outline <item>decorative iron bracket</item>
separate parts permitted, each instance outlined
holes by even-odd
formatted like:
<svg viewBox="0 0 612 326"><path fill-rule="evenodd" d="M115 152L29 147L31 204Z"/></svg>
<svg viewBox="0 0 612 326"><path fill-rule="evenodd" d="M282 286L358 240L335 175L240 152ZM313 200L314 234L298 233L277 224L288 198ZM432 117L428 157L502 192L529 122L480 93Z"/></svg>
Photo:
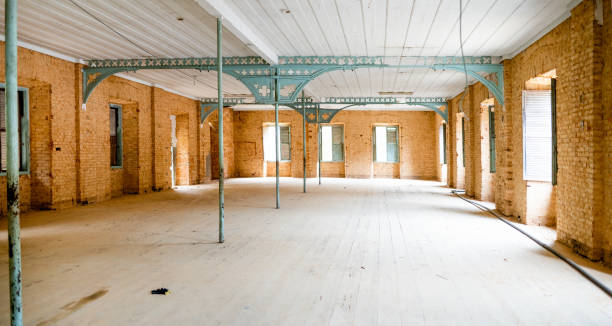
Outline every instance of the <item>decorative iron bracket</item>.
<svg viewBox="0 0 612 326"><path fill-rule="evenodd" d="M223 57L223 72L228 74L241 81L250 91L254 95L256 103L265 104L274 104L275 79L279 79L279 104L288 104L295 103L298 95L309 82L324 73L339 70L353 70L363 68L389 68L446 70L467 71L469 75L481 82L492 92L499 102L503 105L503 65L496 63L501 58L495 57L405 57L401 59L411 64L395 64L397 57L368 57L340 56L318 57L279 57L279 65L270 65L261 57ZM216 71L216 58L207 57L205 58L157 58L92 60L88 61L88 67L83 69L83 102L86 103L89 97L97 85L103 80L116 73L149 69L195 69L201 71ZM495 73L497 77L497 83L488 80L480 73ZM463 63L465 58L465 68Z"/></svg>

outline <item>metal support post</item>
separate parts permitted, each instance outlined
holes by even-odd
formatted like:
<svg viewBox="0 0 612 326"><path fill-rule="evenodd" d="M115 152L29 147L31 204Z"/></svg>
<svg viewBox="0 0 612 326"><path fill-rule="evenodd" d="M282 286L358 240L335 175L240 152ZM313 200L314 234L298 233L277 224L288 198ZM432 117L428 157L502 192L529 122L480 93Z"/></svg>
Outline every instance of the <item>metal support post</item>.
<svg viewBox="0 0 612 326"><path fill-rule="evenodd" d="M19 162L18 105L17 62L17 0L5 0L5 64L6 80L5 97L7 141L7 201L8 225L10 304L11 326L21 326L23 321L22 314L22 291L21 268L20 223L19 198Z"/></svg>
<svg viewBox="0 0 612 326"><path fill-rule="evenodd" d="M306 178L307 174L306 169L306 121L305 100L305 95L303 90L302 92L302 104L303 126L303 192L306 193Z"/></svg>
<svg viewBox="0 0 612 326"><path fill-rule="evenodd" d="M218 149L219 153L218 157L219 165L219 243L224 243L224 152L223 129L223 103L222 80L222 68L223 64L222 55L222 19L221 17L217 19L217 71L218 79L217 77L218 85Z"/></svg>
<svg viewBox="0 0 612 326"><path fill-rule="evenodd" d="M321 129L319 113L319 108L317 105L317 123L318 143L317 147L318 159L318 183L320 186L321 182Z"/></svg>
<svg viewBox="0 0 612 326"><path fill-rule="evenodd" d="M277 77L275 80L274 94L275 98L275 143L276 159L275 163L276 169L276 208L279 209L280 207L279 184L279 171L280 149L280 140L279 117L279 103L278 105L279 97L279 72L277 68L276 73Z"/></svg>

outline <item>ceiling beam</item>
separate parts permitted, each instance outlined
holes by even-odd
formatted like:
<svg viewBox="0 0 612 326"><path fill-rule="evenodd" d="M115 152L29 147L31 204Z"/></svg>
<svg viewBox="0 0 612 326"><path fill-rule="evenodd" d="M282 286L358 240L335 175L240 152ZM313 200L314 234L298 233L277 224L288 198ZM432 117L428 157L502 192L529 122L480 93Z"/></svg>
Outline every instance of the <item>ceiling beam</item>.
<svg viewBox="0 0 612 326"><path fill-rule="evenodd" d="M264 59L269 63L274 65L278 64L278 56L273 48L270 46L251 29L238 14L231 9L224 0L196 0L196 3L210 14L218 18L223 18L223 25L238 38L248 47Z"/></svg>

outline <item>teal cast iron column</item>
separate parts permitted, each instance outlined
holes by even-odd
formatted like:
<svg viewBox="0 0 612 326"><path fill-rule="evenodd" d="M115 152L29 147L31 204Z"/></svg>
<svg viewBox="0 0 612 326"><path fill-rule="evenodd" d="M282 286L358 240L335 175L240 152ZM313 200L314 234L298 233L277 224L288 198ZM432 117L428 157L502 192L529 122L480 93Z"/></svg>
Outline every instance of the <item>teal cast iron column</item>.
<svg viewBox="0 0 612 326"><path fill-rule="evenodd" d="M19 194L19 146L18 123L18 97L17 74L17 0L5 0L5 65L6 79L5 98L7 141L7 201L8 223L10 298L10 306L11 326L21 326L23 321L22 316L22 290L21 267L20 225Z"/></svg>
<svg viewBox="0 0 612 326"><path fill-rule="evenodd" d="M302 102L303 124L303 192L306 193L306 140L306 122L305 115L306 113L305 108L305 104L304 91L302 91Z"/></svg>
<svg viewBox="0 0 612 326"><path fill-rule="evenodd" d="M280 149L280 140L279 117L279 103L278 105L279 97L279 71L280 70L276 69L276 75L274 91L275 101L275 143L276 159L275 163L276 169L276 208L279 209L280 207L279 184L279 171Z"/></svg>
<svg viewBox="0 0 612 326"><path fill-rule="evenodd" d="M219 243L224 243L224 153L223 130L223 104L222 81L222 65L223 67L222 58L222 18L217 18L217 69L218 79L217 77L218 85L218 147L219 153L218 157L219 165Z"/></svg>

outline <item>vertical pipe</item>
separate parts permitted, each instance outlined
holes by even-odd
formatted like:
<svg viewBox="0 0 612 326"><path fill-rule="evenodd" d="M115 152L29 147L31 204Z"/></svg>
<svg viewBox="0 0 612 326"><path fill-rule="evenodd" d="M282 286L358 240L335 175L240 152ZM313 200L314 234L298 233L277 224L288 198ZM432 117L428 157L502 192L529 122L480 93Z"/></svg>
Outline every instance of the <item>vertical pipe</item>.
<svg viewBox="0 0 612 326"><path fill-rule="evenodd" d="M306 126L305 117L306 113L305 108L305 104L304 91L302 91L302 104L303 126L303 192L306 193Z"/></svg>
<svg viewBox="0 0 612 326"><path fill-rule="evenodd" d="M280 207L279 184L279 171L280 149L280 137L278 103L279 99L279 95L278 91L279 87L279 71L280 70L276 69L276 75L274 91L275 103L275 147L276 159L275 163L276 171L276 208L279 209Z"/></svg>
<svg viewBox="0 0 612 326"><path fill-rule="evenodd" d="M223 130L223 104L222 81L222 65L223 67L222 58L222 17L217 19L217 69L218 79L217 77L218 85L218 146L219 153L218 157L219 165L219 243L224 243L224 153Z"/></svg>
<svg viewBox="0 0 612 326"><path fill-rule="evenodd" d="M9 255L10 303L11 325L16 326L22 326L22 301L20 227L19 194L19 160L18 107L17 64L17 0L5 0L5 65L6 79L5 98L7 141L7 200Z"/></svg>
<svg viewBox="0 0 612 326"><path fill-rule="evenodd" d="M317 105L317 123L318 143L317 147L318 159L318 183L320 186L321 182L321 127L319 119L319 108Z"/></svg>

